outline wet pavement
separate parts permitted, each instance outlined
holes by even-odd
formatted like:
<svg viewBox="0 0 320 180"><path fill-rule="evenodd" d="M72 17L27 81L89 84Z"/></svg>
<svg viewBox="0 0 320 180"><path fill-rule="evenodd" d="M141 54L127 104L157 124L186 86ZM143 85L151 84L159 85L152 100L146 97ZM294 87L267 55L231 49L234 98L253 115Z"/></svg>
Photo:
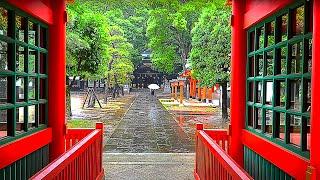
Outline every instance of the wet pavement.
<svg viewBox="0 0 320 180"><path fill-rule="evenodd" d="M183 129L178 124L173 117L161 104L156 97L152 96L146 92L139 92L130 108L113 133L109 139L108 137L105 147L105 151L111 153L185 153L194 152L194 143L191 137L187 135Z"/></svg>
<svg viewBox="0 0 320 180"><path fill-rule="evenodd" d="M72 93L71 97L72 109L72 115L73 113L72 119L68 121L69 125L75 124L74 126L79 125L79 121L87 125L89 124L90 126L84 128L90 128L95 127L95 122L103 122L105 130L104 134L105 136L105 140L111 136L118 125L134 100L136 96L135 93L128 95L122 96L115 99L109 99L107 103L104 102L104 94L97 94L98 98L99 98L102 105L102 108L99 107L97 102L95 108L82 108L83 102L85 98L86 93ZM85 127L80 127L83 128Z"/></svg>

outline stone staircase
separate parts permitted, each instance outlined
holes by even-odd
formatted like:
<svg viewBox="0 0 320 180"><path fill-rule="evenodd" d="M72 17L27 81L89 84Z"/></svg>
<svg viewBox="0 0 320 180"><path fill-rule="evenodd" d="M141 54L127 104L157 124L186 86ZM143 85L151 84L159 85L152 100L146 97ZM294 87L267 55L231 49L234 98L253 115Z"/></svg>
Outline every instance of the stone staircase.
<svg viewBox="0 0 320 180"><path fill-rule="evenodd" d="M106 180L172 180L190 180L194 179L193 176L194 161L195 153L104 153L103 165L105 170Z"/></svg>

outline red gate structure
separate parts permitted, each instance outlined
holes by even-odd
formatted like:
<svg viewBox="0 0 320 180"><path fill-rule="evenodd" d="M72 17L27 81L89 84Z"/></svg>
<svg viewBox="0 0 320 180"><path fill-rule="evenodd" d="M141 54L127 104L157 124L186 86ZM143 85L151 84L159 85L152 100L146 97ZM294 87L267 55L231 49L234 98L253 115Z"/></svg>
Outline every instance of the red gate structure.
<svg viewBox="0 0 320 180"><path fill-rule="evenodd" d="M203 129L202 124L197 127L195 179L202 179L320 179L320 145L319 141L320 133L320 110L319 97L320 84L316 82L320 75L320 26L320 0L229 0L228 2L232 7L232 16L231 20L232 32L231 81L231 125L227 131Z"/></svg>
<svg viewBox="0 0 320 180"><path fill-rule="evenodd" d="M67 19L66 6L66 0L30 0L26 1L16 0L5 0L0 2L0 130L0 179L56 179L75 179L80 176L84 179L102 179L104 175L102 164L102 151L103 125L98 123L96 129L67 129L66 124L66 26Z"/></svg>

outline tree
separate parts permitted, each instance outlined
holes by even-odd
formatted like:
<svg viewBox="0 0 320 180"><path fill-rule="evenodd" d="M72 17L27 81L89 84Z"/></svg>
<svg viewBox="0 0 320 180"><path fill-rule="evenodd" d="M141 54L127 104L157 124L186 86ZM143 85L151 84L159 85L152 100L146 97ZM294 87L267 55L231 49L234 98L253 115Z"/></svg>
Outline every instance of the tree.
<svg viewBox="0 0 320 180"><path fill-rule="evenodd" d="M124 10L123 10L119 8L114 8L116 9L108 10L107 13L106 12L110 25L118 26L122 29L123 33L122 33L129 43L134 47L130 49L131 56L131 60L134 65L138 65L142 59L141 53L147 49L146 25L147 25L148 10L143 8L139 9L128 8Z"/></svg>
<svg viewBox="0 0 320 180"><path fill-rule="evenodd" d="M124 36L124 33L122 29L118 26L115 25L110 27L110 45L108 51L109 51L111 56L108 60L108 68L106 72L107 79L107 83L108 87L111 87L111 83L113 85L112 90L113 88L113 97L115 97L116 90L119 88L119 85L122 85L127 82L129 75L132 74L133 70L133 64L131 61L131 54L133 46L127 40Z"/></svg>
<svg viewBox="0 0 320 180"><path fill-rule="evenodd" d="M225 7L222 3L218 3L216 2L203 10L199 19L196 25L192 31L192 41L191 60L193 72L194 76L201 81L201 86L207 86L211 87L218 82L222 87L222 117L224 120L228 119L227 104L227 84L229 80L230 76L229 68L230 66L231 42L231 31L230 22L231 10L229 7Z"/></svg>
<svg viewBox="0 0 320 180"><path fill-rule="evenodd" d="M202 0L194 1L177 1L179 0L171 1L165 1L165 0L157 3L153 2L151 6L159 6L149 11L150 12L147 29L147 36L149 39L149 46L152 51L152 61L155 66L160 70L167 73L180 72L181 70L185 70L185 66L189 58L189 54L191 50L192 46L192 41L191 32L200 14L201 10L207 3L207 1Z"/></svg>
<svg viewBox="0 0 320 180"><path fill-rule="evenodd" d="M107 21L106 17L102 14L98 12L93 12L86 6L79 3L76 3L68 6L69 21L67 25L67 76L68 84L67 93L68 109L71 113L70 92L70 87L75 80L77 76L86 79L93 79L91 80L101 79L105 75L106 67L106 63L109 57L108 50L109 34ZM69 76L73 77L71 84L69 81Z"/></svg>

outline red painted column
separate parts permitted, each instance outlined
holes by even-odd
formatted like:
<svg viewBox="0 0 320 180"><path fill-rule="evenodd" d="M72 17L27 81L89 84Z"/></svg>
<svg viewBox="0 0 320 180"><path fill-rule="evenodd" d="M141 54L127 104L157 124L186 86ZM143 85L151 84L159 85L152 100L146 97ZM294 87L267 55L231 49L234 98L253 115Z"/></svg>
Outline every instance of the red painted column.
<svg viewBox="0 0 320 180"><path fill-rule="evenodd" d="M53 10L53 25L50 26L49 45L49 95L48 99L49 112L49 125L52 129L52 134L53 140L50 146L50 160L53 160L60 156L64 152L65 146L64 139L65 141L65 127L66 119L65 121L66 107L66 12L66 7L65 0L54 0L56 1L51 1Z"/></svg>
<svg viewBox="0 0 320 180"><path fill-rule="evenodd" d="M313 49L312 58L313 56L312 65L312 78L311 87L312 99L311 104L312 108L311 109L311 141L310 158L311 166L315 167L317 179L320 178L320 145L319 141L320 135L320 123L319 119L320 115L320 96L316 94L320 91L320 85L319 81L320 77L320 55L319 51L320 47L320 1L318 0L313 1L314 5L313 14Z"/></svg>
<svg viewBox="0 0 320 180"><path fill-rule="evenodd" d="M233 7L232 14L232 35L231 68L231 105L231 126L230 130L231 135L230 154L233 159L240 165L243 166L243 146L241 136L242 138L242 130L245 125L245 111L246 113L245 102L246 90L244 84L246 84L246 46L246 33L244 29L243 30L245 7L245 3L241 0L233 0L232 3Z"/></svg>

